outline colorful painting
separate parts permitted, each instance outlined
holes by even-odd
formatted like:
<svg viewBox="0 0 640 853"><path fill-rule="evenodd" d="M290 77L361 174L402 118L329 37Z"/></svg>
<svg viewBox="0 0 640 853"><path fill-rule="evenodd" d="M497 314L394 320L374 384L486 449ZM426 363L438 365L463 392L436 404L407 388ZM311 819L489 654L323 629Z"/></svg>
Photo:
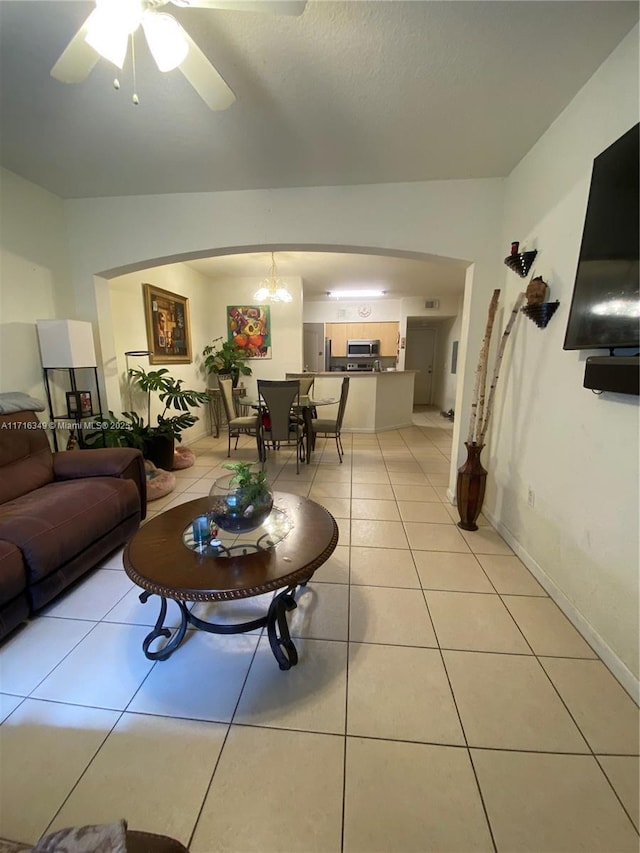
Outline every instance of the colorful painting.
<svg viewBox="0 0 640 853"><path fill-rule="evenodd" d="M150 353L149 358L150 364L185 363L192 363L189 320L188 298L144 283L143 290L148 347Z"/></svg>
<svg viewBox="0 0 640 853"><path fill-rule="evenodd" d="M272 358L271 338L270 309L268 305L261 305L257 306L227 306L228 339L242 350L247 358L257 358L268 359Z"/></svg>

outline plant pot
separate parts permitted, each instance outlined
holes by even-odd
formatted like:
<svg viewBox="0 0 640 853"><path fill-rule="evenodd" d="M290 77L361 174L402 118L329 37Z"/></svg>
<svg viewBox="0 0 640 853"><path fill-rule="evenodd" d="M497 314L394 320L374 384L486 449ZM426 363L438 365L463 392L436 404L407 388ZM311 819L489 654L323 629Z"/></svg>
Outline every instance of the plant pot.
<svg viewBox="0 0 640 853"><path fill-rule="evenodd" d="M216 375L219 377L232 380L232 387L236 388L238 384L240 375L239 371L231 371L227 372L220 372Z"/></svg>
<svg viewBox="0 0 640 853"><path fill-rule="evenodd" d="M145 458L154 463L157 468L167 471L171 471L173 467L175 444L175 440L172 436L162 435L155 435L148 438L145 444L145 450L144 454Z"/></svg>
<svg viewBox="0 0 640 853"><path fill-rule="evenodd" d="M473 531L478 529L476 522L481 511L485 492L487 473L480 461L480 455L484 445L479 445L475 442L464 443L467 450L467 460L458 470L456 493L457 506L460 517L458 525L461 529Z"/></svg>
<svg viewBox="0 0 640 853"><path fill-rule="evenodd" d="M226 532L237 533L244 533L255 529L261 525L270 514L273 507L273 493L265 483L257 494L255 486L241 487L231 482L234 474L217 479L210 491L210 504L209 514L215 525Z"/></svg>

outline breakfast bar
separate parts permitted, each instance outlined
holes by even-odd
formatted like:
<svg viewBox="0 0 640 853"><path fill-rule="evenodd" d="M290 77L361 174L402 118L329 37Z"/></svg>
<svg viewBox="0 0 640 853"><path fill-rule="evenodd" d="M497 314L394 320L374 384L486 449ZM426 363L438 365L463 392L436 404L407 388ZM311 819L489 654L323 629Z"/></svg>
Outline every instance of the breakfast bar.
<svg viewBox="0 0 640 853"><path fill-rule="evenodd" d="M315 376L313 396L317 399L339 396L339 391L342 380L346 375L350 378L348 399L342 428L343 432L362 433L371 433L409 427L412 425L414 386L416 371L394 371L377 372L351 371L290 374L291 378ZM323 410L322 417L334 417L334 412L327 406L327 414Z"/></svg>

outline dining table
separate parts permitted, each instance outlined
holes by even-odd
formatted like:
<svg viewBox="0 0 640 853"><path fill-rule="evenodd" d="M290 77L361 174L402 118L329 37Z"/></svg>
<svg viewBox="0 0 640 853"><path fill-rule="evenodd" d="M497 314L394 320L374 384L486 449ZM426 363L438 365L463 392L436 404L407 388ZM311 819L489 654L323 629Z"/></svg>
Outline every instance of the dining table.
<svg viewBox="0 0 640 853"><path fill-rule="evenodd" d="M322 398L315 398L309 395L299 395L298 402L293 405L292 410L301 416L303 420L304 430L305 460L306 464L310 464L312 454L314 447L312 422L315 411L318 407L334 405L339 403L339 398L332 397ZM248 408L252 408L259 411L266 410L266 406L263 399L244 397L237 400L237 405Z"/></svg>

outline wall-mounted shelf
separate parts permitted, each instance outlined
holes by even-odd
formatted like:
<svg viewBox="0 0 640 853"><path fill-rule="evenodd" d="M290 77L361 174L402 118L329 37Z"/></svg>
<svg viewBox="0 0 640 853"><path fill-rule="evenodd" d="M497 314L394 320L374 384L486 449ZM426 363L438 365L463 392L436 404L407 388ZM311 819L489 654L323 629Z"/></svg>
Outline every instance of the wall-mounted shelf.
<svg viewBox="0 0 640 853"><path fill-rule="evenodd" d="M559 306L559 301L550 302L525 306L520 310L540 328L546 328L547 325Z"/></svg>
<svg viewBox="0 0 640 853"><path fill-rule="evenodd" d="M537 249L532 251L522 252L516 252L511 254L505 258L504 262L511 270L522 278L526 277L530 270L537 253Z"/></svg>

